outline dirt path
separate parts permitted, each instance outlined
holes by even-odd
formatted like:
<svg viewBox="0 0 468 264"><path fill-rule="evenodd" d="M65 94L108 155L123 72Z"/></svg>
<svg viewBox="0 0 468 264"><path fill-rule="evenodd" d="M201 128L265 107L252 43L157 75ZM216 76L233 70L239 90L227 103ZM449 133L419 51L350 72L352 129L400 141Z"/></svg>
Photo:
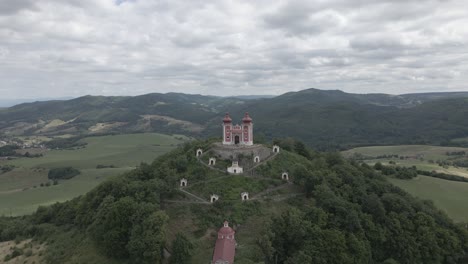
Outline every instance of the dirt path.
<svg viewBox="0 0 468 264"><path fill-rule="evenodd" d="M210 204L208 201L198 196L187 191L183 189L178 188L180 189L178 190L198 200L203 203Z"/></svg>
<svg viewBox="0 0 468 264"><path fill-rule="evenodd" d="M255 165L244 172L249 172L253 170L257 167L265 163L274 158L278 155L277 151L276 153L273 153L273 155L271 155L264 160Z"/></svg>
<svg viewBox="0 0 468 264"><path fill-rule="evenodd" d="M3 194L9 194L23 191L25 189L15 189L11 190L5 191L0 191L0 195Z"/></svg>
<svg viewBox="0 0 468 264"><path fill-rule="evenodd" d="M198 181L189 185L186 189L190 189L191 187L205 183L207 183L212 182L217 180L226 178L231 177L233 176L231 175L227 175L219 177L218 177L203 181Z"/></svg>
<svg viewBox="0 0 468 264"><path fill-rule="evenodd" d="M267 189L257 194L250 198L250 200L260 199L259 198L259 197L268 193L282 189L283 189L291 185L292 183L289 182L282 185L272 188Z"/></svg>
<svg viewBox="0 0 468 264"><path fill-rule="evenodd" d="M191 201L175 200L164 200L164 202L171 203L189 204L210 204L210 203L198 201Z"/></svg>
<svg viewBox="0 0 468 264"><path fill-rule="evenodd" d="M203 165L213 170L220 171L218 172L224 173L227 171L223 170L222 170L213 166L211 166L205 163L199 158L198 157L198 161Z"/></svg>

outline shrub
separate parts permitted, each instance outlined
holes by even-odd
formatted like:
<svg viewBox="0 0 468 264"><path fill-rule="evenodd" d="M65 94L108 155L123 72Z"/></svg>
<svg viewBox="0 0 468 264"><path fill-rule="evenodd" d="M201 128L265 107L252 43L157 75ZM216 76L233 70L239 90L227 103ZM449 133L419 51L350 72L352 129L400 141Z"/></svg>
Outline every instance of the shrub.
<svg viewBox="0 0 468 264"><path fill-rule="evenodd" d="M80 171L71 167L63 167L61 168L55 168L50 170L48 174L48 178L52 180L65 179L70 179L80 174Z"/></svg>

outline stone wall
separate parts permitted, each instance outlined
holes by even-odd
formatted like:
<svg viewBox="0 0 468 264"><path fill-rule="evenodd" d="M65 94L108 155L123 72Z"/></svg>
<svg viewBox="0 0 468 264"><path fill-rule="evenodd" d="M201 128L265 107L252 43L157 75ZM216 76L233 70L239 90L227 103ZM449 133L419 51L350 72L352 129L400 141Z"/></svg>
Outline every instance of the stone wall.
<svg viewBox="0 0 468 264"><path fill-rule="evenodd" d="M220 143L213 143L211 150L213 154L222 159L235 160L239 160L240 162L239 156L243 156L244 158L251 157L252 161L255 156L259 156L261 162L266 159L272 154L272 150L262 145L254 145L250 146L240 145L224 145Z"/></svg>

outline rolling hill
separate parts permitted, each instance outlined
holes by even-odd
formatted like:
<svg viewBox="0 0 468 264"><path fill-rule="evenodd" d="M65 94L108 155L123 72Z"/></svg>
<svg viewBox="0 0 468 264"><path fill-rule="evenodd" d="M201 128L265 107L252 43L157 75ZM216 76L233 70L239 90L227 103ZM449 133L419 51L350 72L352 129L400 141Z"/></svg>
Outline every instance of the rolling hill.
<svg viewBox="0 0 468 264"><path fill-rule="evenodd" d="M215 244L219 237L216 231L226 219L235 230L235 263L341 263L466 263L468 232L464 224L457 224L430 202L420 200L388 182L387 178L369 166L348 161L335 153L310 152L304 148L291 151L284 149L271 160L267 160L249 174L228 175L203 163L203 158L194 157L198 147L207 150L214 146L208 141L192 141L158 158L151 164L141 164L138 168L104 182L88 193L67 202L41 207L32 215L21 217L0 217L0 250L0 258L7 261L16 258L24 263L32 263L31 257L44 258L44 263L60 264L85 263L93 264L108 263L115 264L138 263L207 263L212 257ZM284 168L289 168L291 178L287 183L279 177ZM250 192L250 199L241 201L240 192ZM218 193L220 199L212 203L207 200L214 193ZM188 179L188 186L178 188L181 178ZM18 241L17 247L6 247L14 240ZM33 243L28 249L23 243ZM26 253L32 247L34 252Z"/></svg>
<svg viewBox="0 0 468 264"><path fill-rule="evenodd" d="M66 134L73 135L86 135L116 133L158 132L167 133L178 133L200 137L218 136L220 119L224 112L230 112L235 120L239 120L245 111L249 111L254 119L257 133L269 139L288 136L299 138L311 146L323 149L334 149L365 145L398 144L447 144L453 139L468 136L468 121L464 117L468 112L468 93L434 93L399 95L375 94L351 94L336 90L327 91L314 89L308 89L297 92L292 92L271 98L261 98L251 97L231 98L174 93L162 94L150 94L132 97L120 97L86 96L70 100L27 103L0 110L0 135L15 136L33 135L54 136Z"/></svg>

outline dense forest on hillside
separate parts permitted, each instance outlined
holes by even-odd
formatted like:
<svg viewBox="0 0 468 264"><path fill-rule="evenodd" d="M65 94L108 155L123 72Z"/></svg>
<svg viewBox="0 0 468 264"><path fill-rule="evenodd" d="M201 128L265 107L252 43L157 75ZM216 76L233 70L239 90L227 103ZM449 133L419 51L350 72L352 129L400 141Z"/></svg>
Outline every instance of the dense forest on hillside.
<svg viewBox="0 0 468 264"><path fill-rule="evenodd" d="M203 250L199 242L205 239L206 230L215 229L227 218L235 227L246 226L253 218L262 223L260 228L251 230L248 235L253 240L248 243L242 240L243 229L239 228L237 232L241 246L235 263L436 263L460 263L468 254L468 232L464 226L456 224L429 202L419 200L387 182L385 176L367 165L348 161L335 153L317 153L309 150L300 142L289 139L276 142L283 149L274 160L260 166L256 172L261 176L267 178L288 167L294 184L304 195L291 198L283 202L267 201L241 202L237 200L221 200L212 206L193 205L189 208L190 214L174 215L174 205L164 202L181 196L176 187L180 178L187 178L192 182L203 179L216 179L227 175L201 165L194 156L195 150L200 147L206 149L211 142L193 142L157 159L151 164L143 164L133 171L105 182L86 195L67 202L39 208L32 216L13 218L0 217L0 241L31 237L48 243L44 258L50 263L162 263L164 248L172 253L171 263L180 259L189 264L195 251ZM203 188L237 189L242 184L252 185L247 181L249 177L232 176L232 180L218 187L207 182ZM195 229L176 226L180 233L171 237L167 235L170 227L188 215ZM259 180L254 188L261 188L263 180Z"/></svg>
<svg viewBox="0 0 468 264"><path fill-rule="evenodd" d="M234 121L239 123L245 111L250 113L254 121L257 136L268 139L290 136L304 141L307 145L323 150L341 149L365 145L424 144L455 144L451 140L458 138L468 137L468 122L465 117L468 113L468 93L415 94L398 96L382 94L351 94L338 91L321 91L314 88L270 98L245 99L171 93L167 94L154 94L132 97L116 97L88 96L66 101L54 101L23 104L6 109L0 110L0 133L10 136L21 135L37 135L54 136L66 134L78 137L97 134L150 132L177 133L203 138L219 135L220 121L225 112L230 112Z"/></svg>

